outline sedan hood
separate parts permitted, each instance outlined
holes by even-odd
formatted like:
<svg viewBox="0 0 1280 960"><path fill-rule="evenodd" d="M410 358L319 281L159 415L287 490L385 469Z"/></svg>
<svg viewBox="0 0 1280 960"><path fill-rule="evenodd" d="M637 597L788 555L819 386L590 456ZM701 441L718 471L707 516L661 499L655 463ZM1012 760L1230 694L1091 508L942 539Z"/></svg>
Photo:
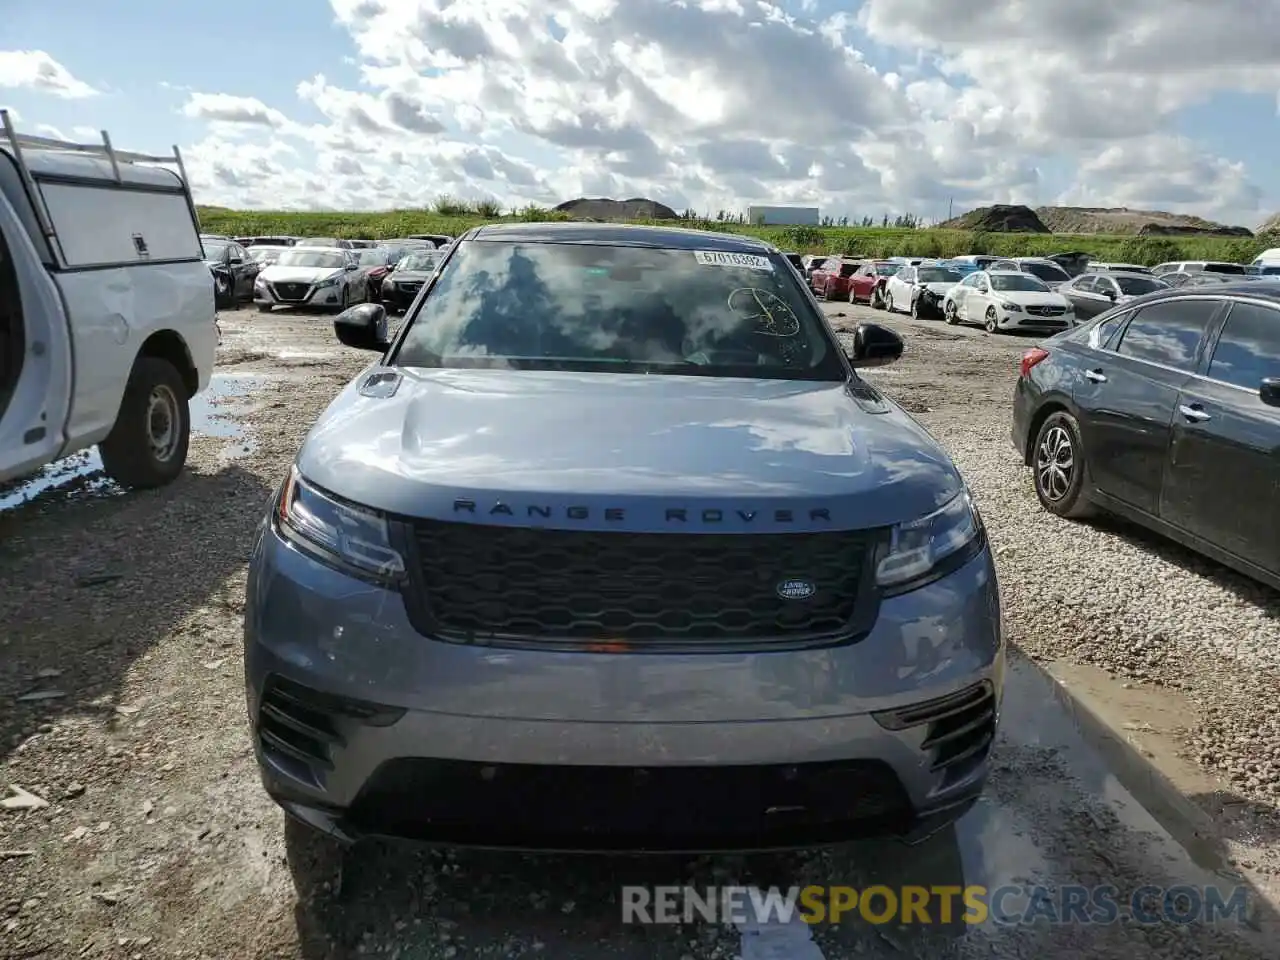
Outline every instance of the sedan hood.
<svg viewBox="0 0 1280 960"><path fill-rule="evenodd" d="M415 271L394 271L388 274L387 278L396 282L425 282L432 274L427 272L413 270Z"/></svg>
<svg viewBox="0 0 1280 960"><path fill-rule="evenodd" d="M341 276L345 271L329 267L312 267L285 265L271 265L262 270L258 275L263 281L272 283L283 282L298 282L313 283L333 277Z"/></svg>
<svg viewBox="0 0 1280 960"><path fill-rule="evenodd" d="M1027 291L997 291L993 290L991 295L997 299L1014 303L1023 306L1049 306L1070 307L1070 303L1061 295L1053 292Z"/></svg>
<svg viewBox="0 0 1280 960"><path fill-rule="evenodd" d="M926 289L935 295L942 296L951 290L959 281L945 281L941 282L933 282L921 285Z"/></svg>
<svg viewBox="0 0 1280 960"><path fill-rule="evenodd" d="M303 446L297 465L305 478L347 499L400 515L523 525L540 521L586 529L790 531L879 527L920 517L942 505L962 489L961 477L939 445L910 417L860 384L857 398L845 384L691 377L503 371L383 369L374 367L353 381L320 417ZM474 502L473 513L456 501Z"/></svg>

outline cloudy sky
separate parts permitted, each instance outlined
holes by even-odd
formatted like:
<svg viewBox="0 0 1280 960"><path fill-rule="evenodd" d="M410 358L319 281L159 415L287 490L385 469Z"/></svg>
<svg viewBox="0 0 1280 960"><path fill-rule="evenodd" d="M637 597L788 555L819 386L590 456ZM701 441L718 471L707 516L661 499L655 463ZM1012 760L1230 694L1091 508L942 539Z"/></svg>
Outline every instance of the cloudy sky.
<svg viewBox="0 0 1280 960"><path fill-rule="evenodd" d="M651 197L676 208L740 210L751 202L817 205L835 217L909 211L933 219L991 201L1166 208L1255 227L1280 205L1280 0L860 0L455 0L222 0L206 5L159 0L49 0L7 6L0 55L0 101L17 111L23 129L82 138L105 126L121 147L158 151L177 141L187 158L199 202L245 207L367 209L425 205L440 194L546 205L576 196Z"/></svg>

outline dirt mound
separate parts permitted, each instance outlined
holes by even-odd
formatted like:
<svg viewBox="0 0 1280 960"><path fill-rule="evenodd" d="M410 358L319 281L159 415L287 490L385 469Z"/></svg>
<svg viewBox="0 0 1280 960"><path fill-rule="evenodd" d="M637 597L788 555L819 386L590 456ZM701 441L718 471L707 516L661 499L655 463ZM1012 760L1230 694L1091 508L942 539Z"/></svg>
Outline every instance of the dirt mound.
<svg viewBox="0 0 1280 960"><path fill-rule="evenodd" d="M1154 236L1202 236L1249 237L1253 235L1247 228L1226 225L1190 215L1125 208L1098 208L1043 206L1036 209L1039 218L1055 233Z"/></svg>
<svg viewBox="0 0 1280 960"><path fill-rule="evenodd" d="M572 217L597 221L656 220L671 220L678 219L677 213L666 205L644 198L634 198L620 201L604 198L580 198L559 204L554 209Z"/></svg>
<svg viewBox="0 0 1280 960"><path fill-rule="evenodd" d="M1032 209L1026 206L997 204L987 207L981 207L939 225L942 229L995 232L1045 233L1051 232Z"/></svg>
<svg viewBox="0 0 1280 960"><path fill-rule="evenodd" d="M1260 225L1257 231L1257 235L1272 234L1280 234L1280 212L1270 218Z"/></svg>

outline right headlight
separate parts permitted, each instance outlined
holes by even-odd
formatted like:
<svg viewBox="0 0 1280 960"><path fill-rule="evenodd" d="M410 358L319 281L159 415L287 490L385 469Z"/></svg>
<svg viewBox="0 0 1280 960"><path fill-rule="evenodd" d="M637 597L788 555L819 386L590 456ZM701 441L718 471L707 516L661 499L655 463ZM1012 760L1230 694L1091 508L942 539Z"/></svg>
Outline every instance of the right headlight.
<svg viewBox="0 0 1280 960"><path fill-rule="evenodd" d="M387 519L379 512L340 500L315 488L304 480L296 467L291 467L275 508L276 528L297 547L317 560L360 577L382 582L399 580L405 572L405 560L392 544Z"/></svg>
<svg viewBox="0 0 1280 960"><path fill-rule="evenodd" d="M924 585L965 562L980 549L984 530L981 519L968 491L964 489L941 508L921 518L894 526L887 549L878 560L876 572L877 584L888 593L900 593Z"/></svg>

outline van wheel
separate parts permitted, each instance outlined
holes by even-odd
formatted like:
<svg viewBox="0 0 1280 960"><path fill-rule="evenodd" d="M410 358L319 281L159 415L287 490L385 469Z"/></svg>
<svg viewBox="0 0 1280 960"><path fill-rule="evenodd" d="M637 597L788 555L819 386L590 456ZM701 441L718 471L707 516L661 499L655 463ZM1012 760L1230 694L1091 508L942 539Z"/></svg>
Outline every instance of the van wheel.
<svg viewBox="0 0 1280 960"><path fill-rule="evenodd" d="M124 486L137 489L155 488L172 482L182 470L187 456L190 436L189 395L181 375L167 360L144 356L135 361L113 428L99 448L106 474Z"/></svg>

